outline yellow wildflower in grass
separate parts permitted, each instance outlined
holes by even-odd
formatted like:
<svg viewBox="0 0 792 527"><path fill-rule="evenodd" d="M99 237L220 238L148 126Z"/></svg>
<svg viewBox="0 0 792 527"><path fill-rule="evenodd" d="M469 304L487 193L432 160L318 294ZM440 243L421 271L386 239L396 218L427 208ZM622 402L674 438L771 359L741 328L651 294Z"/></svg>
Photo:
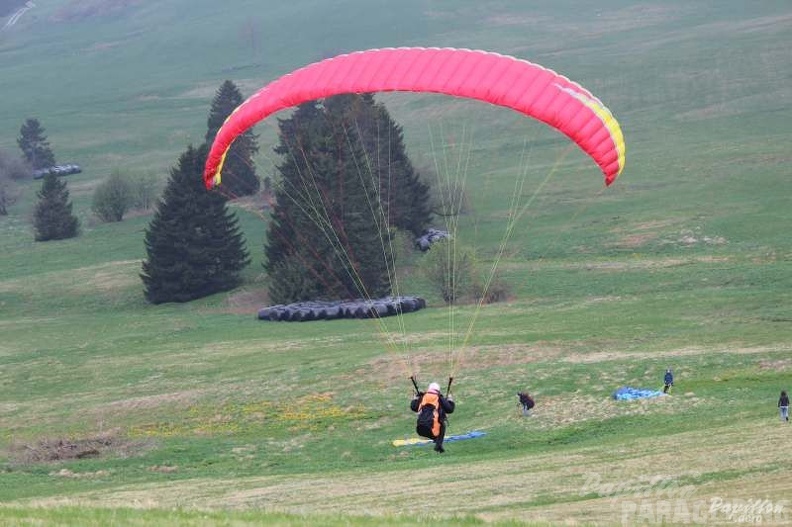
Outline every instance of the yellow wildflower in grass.
<svg viewBox="0 0 792 527"><path fill-rule="evenodd" d="M334 403L331 393L305 395L294 402L274 402L266 400L242 403L236 402L226 402L218 406L202 405L194 405L187 410L184 423L178 424L167 422L161 422L136 426L130 432L130 436L147 437L171 437L183 435L199 435L203 436L230 435L253 433L265 427L284 427L290 431L308 431L321 429L333 425L332 421L342 421L359 418L366 412L362 409L352 407L344 408Z"/></svg>

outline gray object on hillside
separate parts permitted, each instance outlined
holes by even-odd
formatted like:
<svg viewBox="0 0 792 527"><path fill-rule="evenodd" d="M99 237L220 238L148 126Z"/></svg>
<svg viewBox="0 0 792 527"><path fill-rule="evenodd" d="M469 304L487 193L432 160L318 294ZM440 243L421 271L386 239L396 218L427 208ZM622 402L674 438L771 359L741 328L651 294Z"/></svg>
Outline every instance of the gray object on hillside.
<svg viewBox="0 0 792 527"><path fill-rule="evenodd" d="M259 310L257 316L258 320L273 321L285 321L302 322L318 320L331 320L341 318L353 318L362 319L386 317L416 311L427 307L424 298L409 296L384 297L384 298L367 300L363 299L344 301L306 301L286 305L280 304L266 307Z"/></svg>
<svg viewBox="0 0 792 527"><path fill-rule="evenodd" d="M56 165L46 168L35 170L33 173L33 179L41 179L50 173L60 176L82 173L81 166L74 164L66 164L64 165Z"/></svg>
<svg viewBox="0 0 792 527"><path fill-rule="evenodd" d="M442 239L451 238L450 234L447 231L431 228L425 231L420 237L415 240L416 247L424 252L430 249L432 244Z"/></svg>

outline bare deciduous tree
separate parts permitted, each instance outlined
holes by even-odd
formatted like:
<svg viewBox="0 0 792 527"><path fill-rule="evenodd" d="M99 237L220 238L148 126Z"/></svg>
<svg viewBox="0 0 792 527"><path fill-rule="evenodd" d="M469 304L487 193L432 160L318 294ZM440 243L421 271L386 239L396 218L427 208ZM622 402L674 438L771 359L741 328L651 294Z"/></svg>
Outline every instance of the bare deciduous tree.
<svg viewBox="0 0 792 527"><path fill-rule="evenodd" d="M8 207L14 204L19 197L20 193L19 189L15 182L31 175L31 168L21 159L12 155L8 151L0 150L0 215L8 215Z"/></svg>

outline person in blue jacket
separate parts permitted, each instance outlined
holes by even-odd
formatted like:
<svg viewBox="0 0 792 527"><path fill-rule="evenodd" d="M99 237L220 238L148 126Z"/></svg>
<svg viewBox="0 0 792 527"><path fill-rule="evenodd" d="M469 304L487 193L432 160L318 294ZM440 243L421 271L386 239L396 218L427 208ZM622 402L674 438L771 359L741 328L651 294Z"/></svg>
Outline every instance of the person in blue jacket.
<svg viewBox="0 0 792 527"><path fill-rule="evenodd" d="M664 376L664 384L663 393L668 393L668 391L673 385L674 384L673 379L673 373L671 369L672 368L667 368L667 369Z"/></svg>

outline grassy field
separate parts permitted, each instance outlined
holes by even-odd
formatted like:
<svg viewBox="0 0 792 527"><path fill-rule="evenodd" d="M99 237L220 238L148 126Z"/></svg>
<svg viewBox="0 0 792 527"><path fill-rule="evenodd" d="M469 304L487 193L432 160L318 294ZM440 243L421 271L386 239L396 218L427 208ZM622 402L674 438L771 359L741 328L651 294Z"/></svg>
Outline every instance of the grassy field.
<svg viewBox="0 0 792 527"><path fill-rule="evenodd" d="M40 118L59 161L80 163L85 170L67 181L84 232L76 239L35 244L30 219L39 182L21 183L21 198L0 221L0 523L7 525L484 525L734 524L758 519L736 506L760 502L762 523L792 523L789 443L792 426L779 422L776 405L780 389L792 390L792 155L788 146L792 130L792 8L785 2L621 1L563 2L324 2L43 0L0 34L0 148L15 152L19 128L27 117ZM416 165L463 180L471 205L458 234L488 264L496 259L516 179L525 173L525 214L497 265L513 296L506 303L446 309L421 278L404 277L400 292L427 297L430 308L399 318L274 325L254 320L266 298L261 259L267 219L253 205L235 204L253 259L240 289L183 305L148 306L138 277L149 215L134 215L117 224L100 224L90 213L91 190L115 167L156 172L162 182L188 143L202 142L211 98L224 79L233 79L246 93L305 63L355 49L401 45L458 46L513 54L563 72L600 96L619 118L627 140L627 169L611 188L603 189L597 168L556 134L507 110L443 97L399 94L380 96L403 129ZM412 436L409 376L441 381L454 372L457 406L449 432L486 431L482 439L448 444L442 457L423 447L394 448L391 440ZM622 385L659 389L666 366L677 373L671 397L624 403L609 398ZM259 174L273 174L274 120L260 125ZM533 416L520 417L515 393L523 388L537 396Z"/></svg>

